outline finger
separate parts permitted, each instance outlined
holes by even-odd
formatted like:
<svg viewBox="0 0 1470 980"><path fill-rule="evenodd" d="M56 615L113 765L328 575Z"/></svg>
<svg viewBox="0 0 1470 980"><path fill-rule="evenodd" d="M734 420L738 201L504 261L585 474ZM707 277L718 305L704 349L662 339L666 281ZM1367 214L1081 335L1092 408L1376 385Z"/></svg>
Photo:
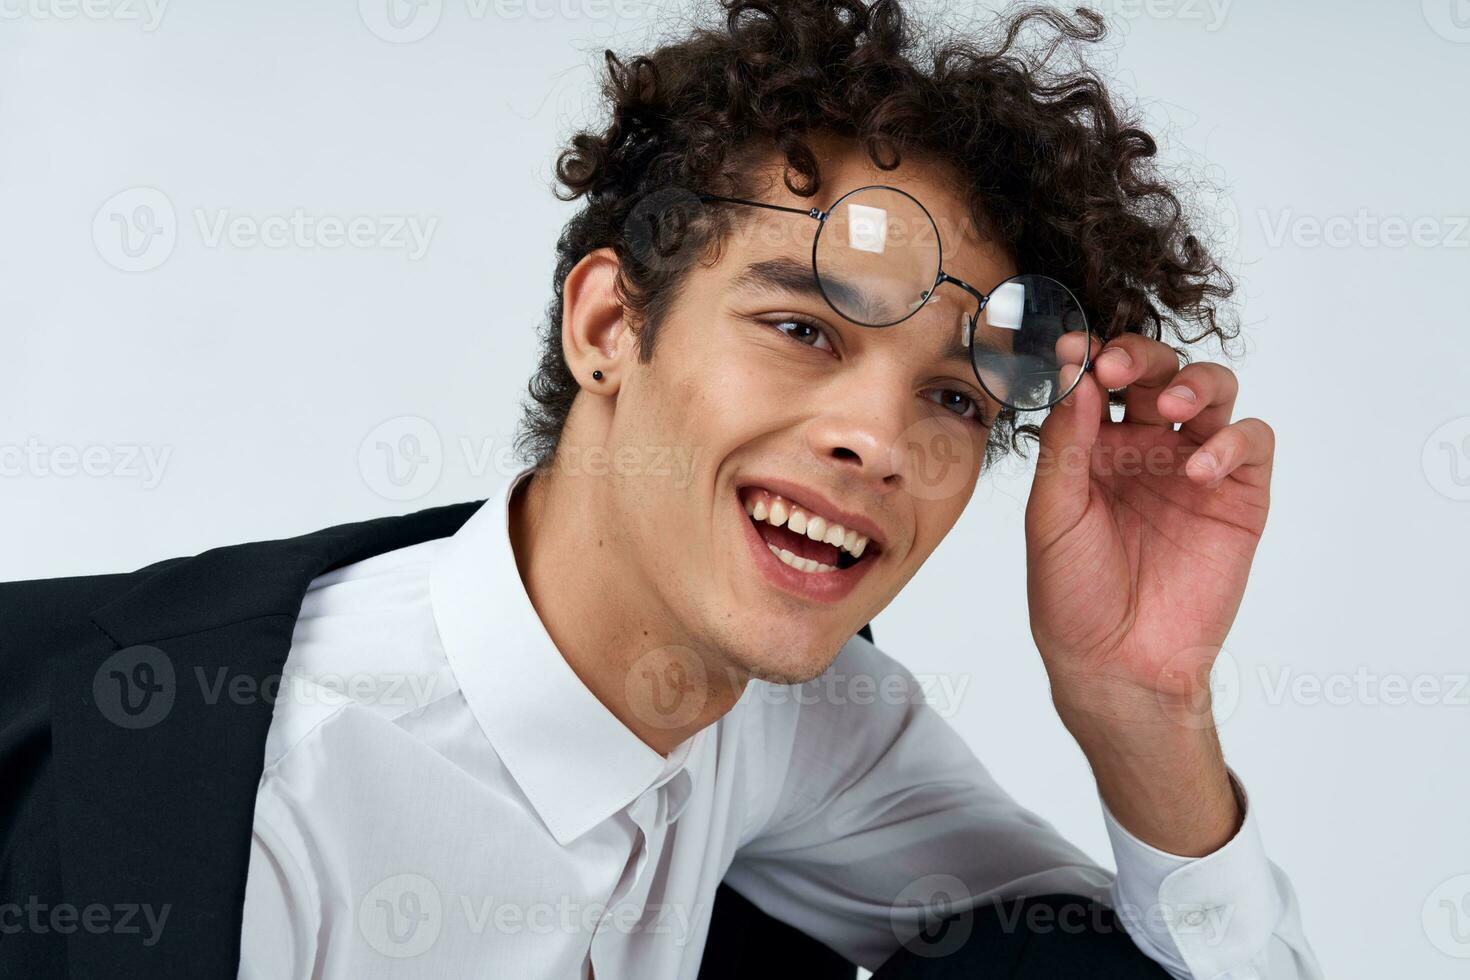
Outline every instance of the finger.
<svg viewBox="0 0 1470 980"><path fill-rule="evenodd" d="M1100 382L1108 389L1126 388L1124 421L1145 424L1170 425L1174 424L1158 411L1158 394L1181 369L1179 355L1165 343L1136 334L1124 334L1108 342L1097 356L1095 372Z"/></svg>
<svg viewBox="0 0 1470 980"><path fill-rule="evenodd" d="M1102 340L1084 331L1069 331L1059 338L1056 345L1056 355L1060 364L1082 364L1084 351L1088 352L1088 363L1095 359L1102 346Z"/></svg>
<svg viewBox="0 0 1470 980"><path fill-rule="evenodd" d="M1062 367L1061 378L1065 389L1080 372L1081 376L1065 400L1052 407L1040 428L1040 449L1028 505L1028 533L1034 541L1045 541L1079 521L1090 500L1091 456L1101 425L1098 408L1105 399L1104 392L1092 377L1074 363Z"/></svg>
<svg viewBox="0 0 1470 980"><path fill-rule="evenodd" d="M1215 486L1231 475L1245 482L1258 486L1268 484L1275 445L1274 430L1259 418L1246 418L1220 429L1201 445L1185 463L1185 474L1198 485Z"/></svg>
<svg viewBox="0 0 1470 980"><path fill-rule="evenodd" d="M1225 366L1209 362L1201 362L1183 367L1155 399L1155 408L1168 421L1181 423L1181 431L1202 443L1230 423L1237 399L1239 384L1237 375Z"/></svg>

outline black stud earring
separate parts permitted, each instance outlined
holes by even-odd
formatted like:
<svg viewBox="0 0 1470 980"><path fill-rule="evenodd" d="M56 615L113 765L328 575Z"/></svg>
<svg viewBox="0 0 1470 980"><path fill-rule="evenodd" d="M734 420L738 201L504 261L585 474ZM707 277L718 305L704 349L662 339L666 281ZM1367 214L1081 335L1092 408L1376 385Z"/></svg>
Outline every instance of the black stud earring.
<svg viewBox="0 0 1470 980"><path fill-rule="evenodd" d="M599 381L603 380L603 372L600 370L594 370L592 375L595 380Z"/></svg>

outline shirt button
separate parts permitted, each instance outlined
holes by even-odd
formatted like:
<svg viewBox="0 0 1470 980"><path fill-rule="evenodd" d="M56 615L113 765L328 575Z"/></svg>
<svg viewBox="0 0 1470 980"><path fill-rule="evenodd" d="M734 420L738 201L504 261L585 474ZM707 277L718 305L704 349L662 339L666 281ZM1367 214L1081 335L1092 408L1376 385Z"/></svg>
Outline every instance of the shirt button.
<svg viewBox="0 0 1470 980"><path fill-rule="evenodd" d="M1191 910L1183 915L1182 920L1185 925L1196 927L1203 924L1205 920L1205 915L1203 911L1199 910Z"/></svg>

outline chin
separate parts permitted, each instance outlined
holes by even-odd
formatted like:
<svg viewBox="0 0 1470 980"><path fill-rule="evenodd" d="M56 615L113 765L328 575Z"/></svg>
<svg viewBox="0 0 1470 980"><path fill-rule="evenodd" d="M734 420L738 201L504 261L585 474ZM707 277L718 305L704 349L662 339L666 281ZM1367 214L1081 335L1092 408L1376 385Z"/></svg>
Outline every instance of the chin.
<svg viewBox="0 0 1470 980"><path fill-rule="evenodd" d="M840 639L793 636L791 631L775 631L768 643L757 646L744 642L731 654L734 665L755 679L775 684L790 685L804 683L818 676L829 667L836 658L847 638Z"/></svg>

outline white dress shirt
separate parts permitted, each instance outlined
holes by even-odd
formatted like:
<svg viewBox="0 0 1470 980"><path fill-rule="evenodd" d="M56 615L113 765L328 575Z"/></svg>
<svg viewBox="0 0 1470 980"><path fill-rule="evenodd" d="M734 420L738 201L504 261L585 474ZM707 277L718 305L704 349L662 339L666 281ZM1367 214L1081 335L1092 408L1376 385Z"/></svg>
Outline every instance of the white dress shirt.
<svg viewBox="0 0 1470 980"><path fill-rule="evenodd" d="M1118 872L1115 878L1005 794L953 729L924 702L912 674L859 636L849 641L823 679L791 688L754 681L733 710L664 757L640 741L582 684L553 644L523 588L509 540L508 501L527 469L506 482L453 536L385 553L316 578L304 600L271 725L256 803L242 933L242 978L510 977L657 980L697 976L716 888L725 880L760 907L869 969L878 967L933 914L1025 894L1068 893L1097 897L1114 906L1137 944L1176 977L1288 980L1321 976L1301 928L1291 883L1264 853L1252 811L1234 840L1201 860L1167 855L1135 839L1105 812Z"/></svg>

